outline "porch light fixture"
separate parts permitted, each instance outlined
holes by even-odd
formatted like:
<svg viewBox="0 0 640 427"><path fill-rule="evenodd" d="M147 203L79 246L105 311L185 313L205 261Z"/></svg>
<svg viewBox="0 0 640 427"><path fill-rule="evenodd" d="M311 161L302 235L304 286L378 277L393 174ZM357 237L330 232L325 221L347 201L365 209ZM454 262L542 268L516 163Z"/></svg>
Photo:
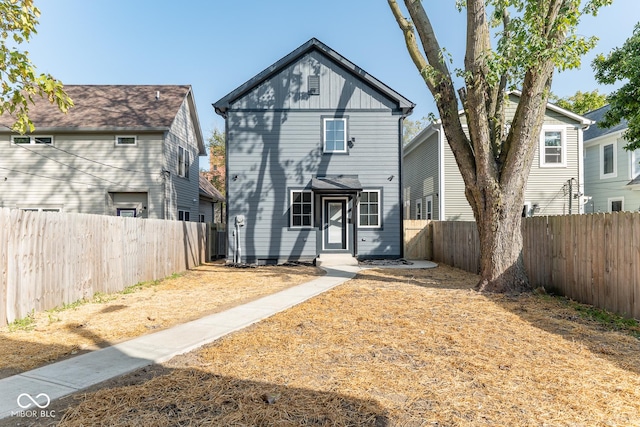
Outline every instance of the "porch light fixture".
<svg viewBox="0 0 640 427"><path fill-rule="evenodd" d="M234 180L232 181L237 181L238 177L238 175L234 175L232 179Z"/></svg>
<svg viewBox="0 0 640 427"><path fill-rule="evenodd" d="M388 179L387 177L388 181L392 181L394 177L394 175L389 176Z"/></svg>

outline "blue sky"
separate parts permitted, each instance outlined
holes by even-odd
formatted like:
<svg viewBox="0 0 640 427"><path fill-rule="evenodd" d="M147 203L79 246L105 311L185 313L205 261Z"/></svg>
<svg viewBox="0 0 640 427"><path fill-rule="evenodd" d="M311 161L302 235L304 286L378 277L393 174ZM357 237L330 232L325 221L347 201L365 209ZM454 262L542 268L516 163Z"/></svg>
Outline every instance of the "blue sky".
<svg viewBox="0 0 640 427"><path fill-rule="evenodd" d="M26 47L39 72L50 73L67 84L192 84L204 137L207 138L215 127L223 129L223 120L214 113L211 104L314 36L418 105L411 118L418 119L436 110L433 99L417 72L406 51L403 38L385 0L325 0L321 1L289 0L250 0L240 1L206 0L171 1L163 0L35 0L42 13L38 33ZM570 96L578 90L586 91L598 88L606 94L612 88L596 86L590 64L595 54L608 52L631 36L633 27L640 19L640 0L614 0L612 6L602 9L597 18L585 18L579 29L580 35L600 37L599 45L584 59L582 69L556 74L552 89L558 96ZM462 66L465 36L464 16L456 11L454 0L424 2L440 42L454 56L454 66Z"/></svg>

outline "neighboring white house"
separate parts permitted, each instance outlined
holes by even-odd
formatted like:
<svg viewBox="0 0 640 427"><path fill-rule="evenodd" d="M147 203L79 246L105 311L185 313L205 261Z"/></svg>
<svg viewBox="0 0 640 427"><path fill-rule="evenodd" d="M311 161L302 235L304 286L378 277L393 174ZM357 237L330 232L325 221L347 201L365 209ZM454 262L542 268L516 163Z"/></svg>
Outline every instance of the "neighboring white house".
<svg viewBox="0 0 640 427"><path fill-rule="evenodd" d="M525 204L523 208L523 216L543 215L556 215L583 212L584 170L582 160L583 132L593 121L548 103L542 130L525 191ZM464 193L464 183L442 128L442 124L438 122L427 127L404 147L403 164L404 219L464 220L471 221L475 219ZM513 116L520 94L514 92L509 95L507 114Z"/></svg>
<svg viewBox="0 0 640 427"><path fill-rule="evenodd" d="M25 135L14 134L6 127L0 129L0 206L28 210L54 211L196 221L200 219L199 165L197 157L206 153L191 87L186 85L66 85L64 89L76 104L65 115L46 99L36 98L28 113L36 128L34 133ZM10 117L3 117L5 126L13 122Z"/></svg>
<svg viewBox="0 0 640 427"><path fill-rule="evenodd" d="M596 122L584 135L585 181L585 193L590 199L585 206L585 212L590 213L595 212L636 211L640 210L640 150L628 151L624 149L628 142L622 137L627 127L627 122L623 121L611 128L602 128L597 125L611 106L607 105L584 115Z"/></svg>

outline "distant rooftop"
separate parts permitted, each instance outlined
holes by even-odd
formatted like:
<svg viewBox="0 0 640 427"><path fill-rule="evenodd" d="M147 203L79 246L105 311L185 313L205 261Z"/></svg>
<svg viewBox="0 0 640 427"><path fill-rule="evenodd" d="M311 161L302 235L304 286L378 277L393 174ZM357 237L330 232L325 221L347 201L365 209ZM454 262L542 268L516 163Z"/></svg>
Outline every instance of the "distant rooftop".
<svg viewBox="0 0 640 427"><path fill-rule="evenodd" d="M610 108L609 104L600 108L584 114L583 116L595 121L596 123L590 126L589 129L584 132L583 137L585 142L589 140L603 136L609 134L624 130L628 127L627 121L623 120L615 126L610 128L603 128L598 125L599 122L602 121L605 114Z"/></svg>

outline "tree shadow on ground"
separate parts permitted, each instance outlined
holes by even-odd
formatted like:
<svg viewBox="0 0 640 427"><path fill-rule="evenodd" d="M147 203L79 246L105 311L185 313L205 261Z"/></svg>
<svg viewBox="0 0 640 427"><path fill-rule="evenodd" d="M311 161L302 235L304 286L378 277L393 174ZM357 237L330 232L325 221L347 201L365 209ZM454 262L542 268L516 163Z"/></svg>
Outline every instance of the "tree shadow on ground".
<svg viewBox="0 0 640 427"><path fill-rule="evenodd" d="M128 375L104 382L81 392L58 399L48 407L49 413L55 410L55 419L48 417L23 420L22 426L143 425L166 426L197 425L276 425L280 426L325 425L386 427L390 424L387 412L375 401L361 399L332 392L326 392L218 375L193 368L173 369L157 364L138 370ZM16 419L0 420L0 427L15 426Z"/></svg>
<svg viewBox="0 0 640 427"><path fill-rule="evenodd" d="M516 315L537 329L559 336L568 341L583 346L596 356L608 361L625 370L640 375L640 339L620 330L583 315L584 311L579 311L566 299L530 293L512 294L498 294L484 293L485 298L505 310ZM445 265L439 265L436 269L404 270L367 270L357 277L388 282L396 281L417 286L437 289L472 290L477 282L479 276ZM591 306L581 305L587 309Z"/></svg>

